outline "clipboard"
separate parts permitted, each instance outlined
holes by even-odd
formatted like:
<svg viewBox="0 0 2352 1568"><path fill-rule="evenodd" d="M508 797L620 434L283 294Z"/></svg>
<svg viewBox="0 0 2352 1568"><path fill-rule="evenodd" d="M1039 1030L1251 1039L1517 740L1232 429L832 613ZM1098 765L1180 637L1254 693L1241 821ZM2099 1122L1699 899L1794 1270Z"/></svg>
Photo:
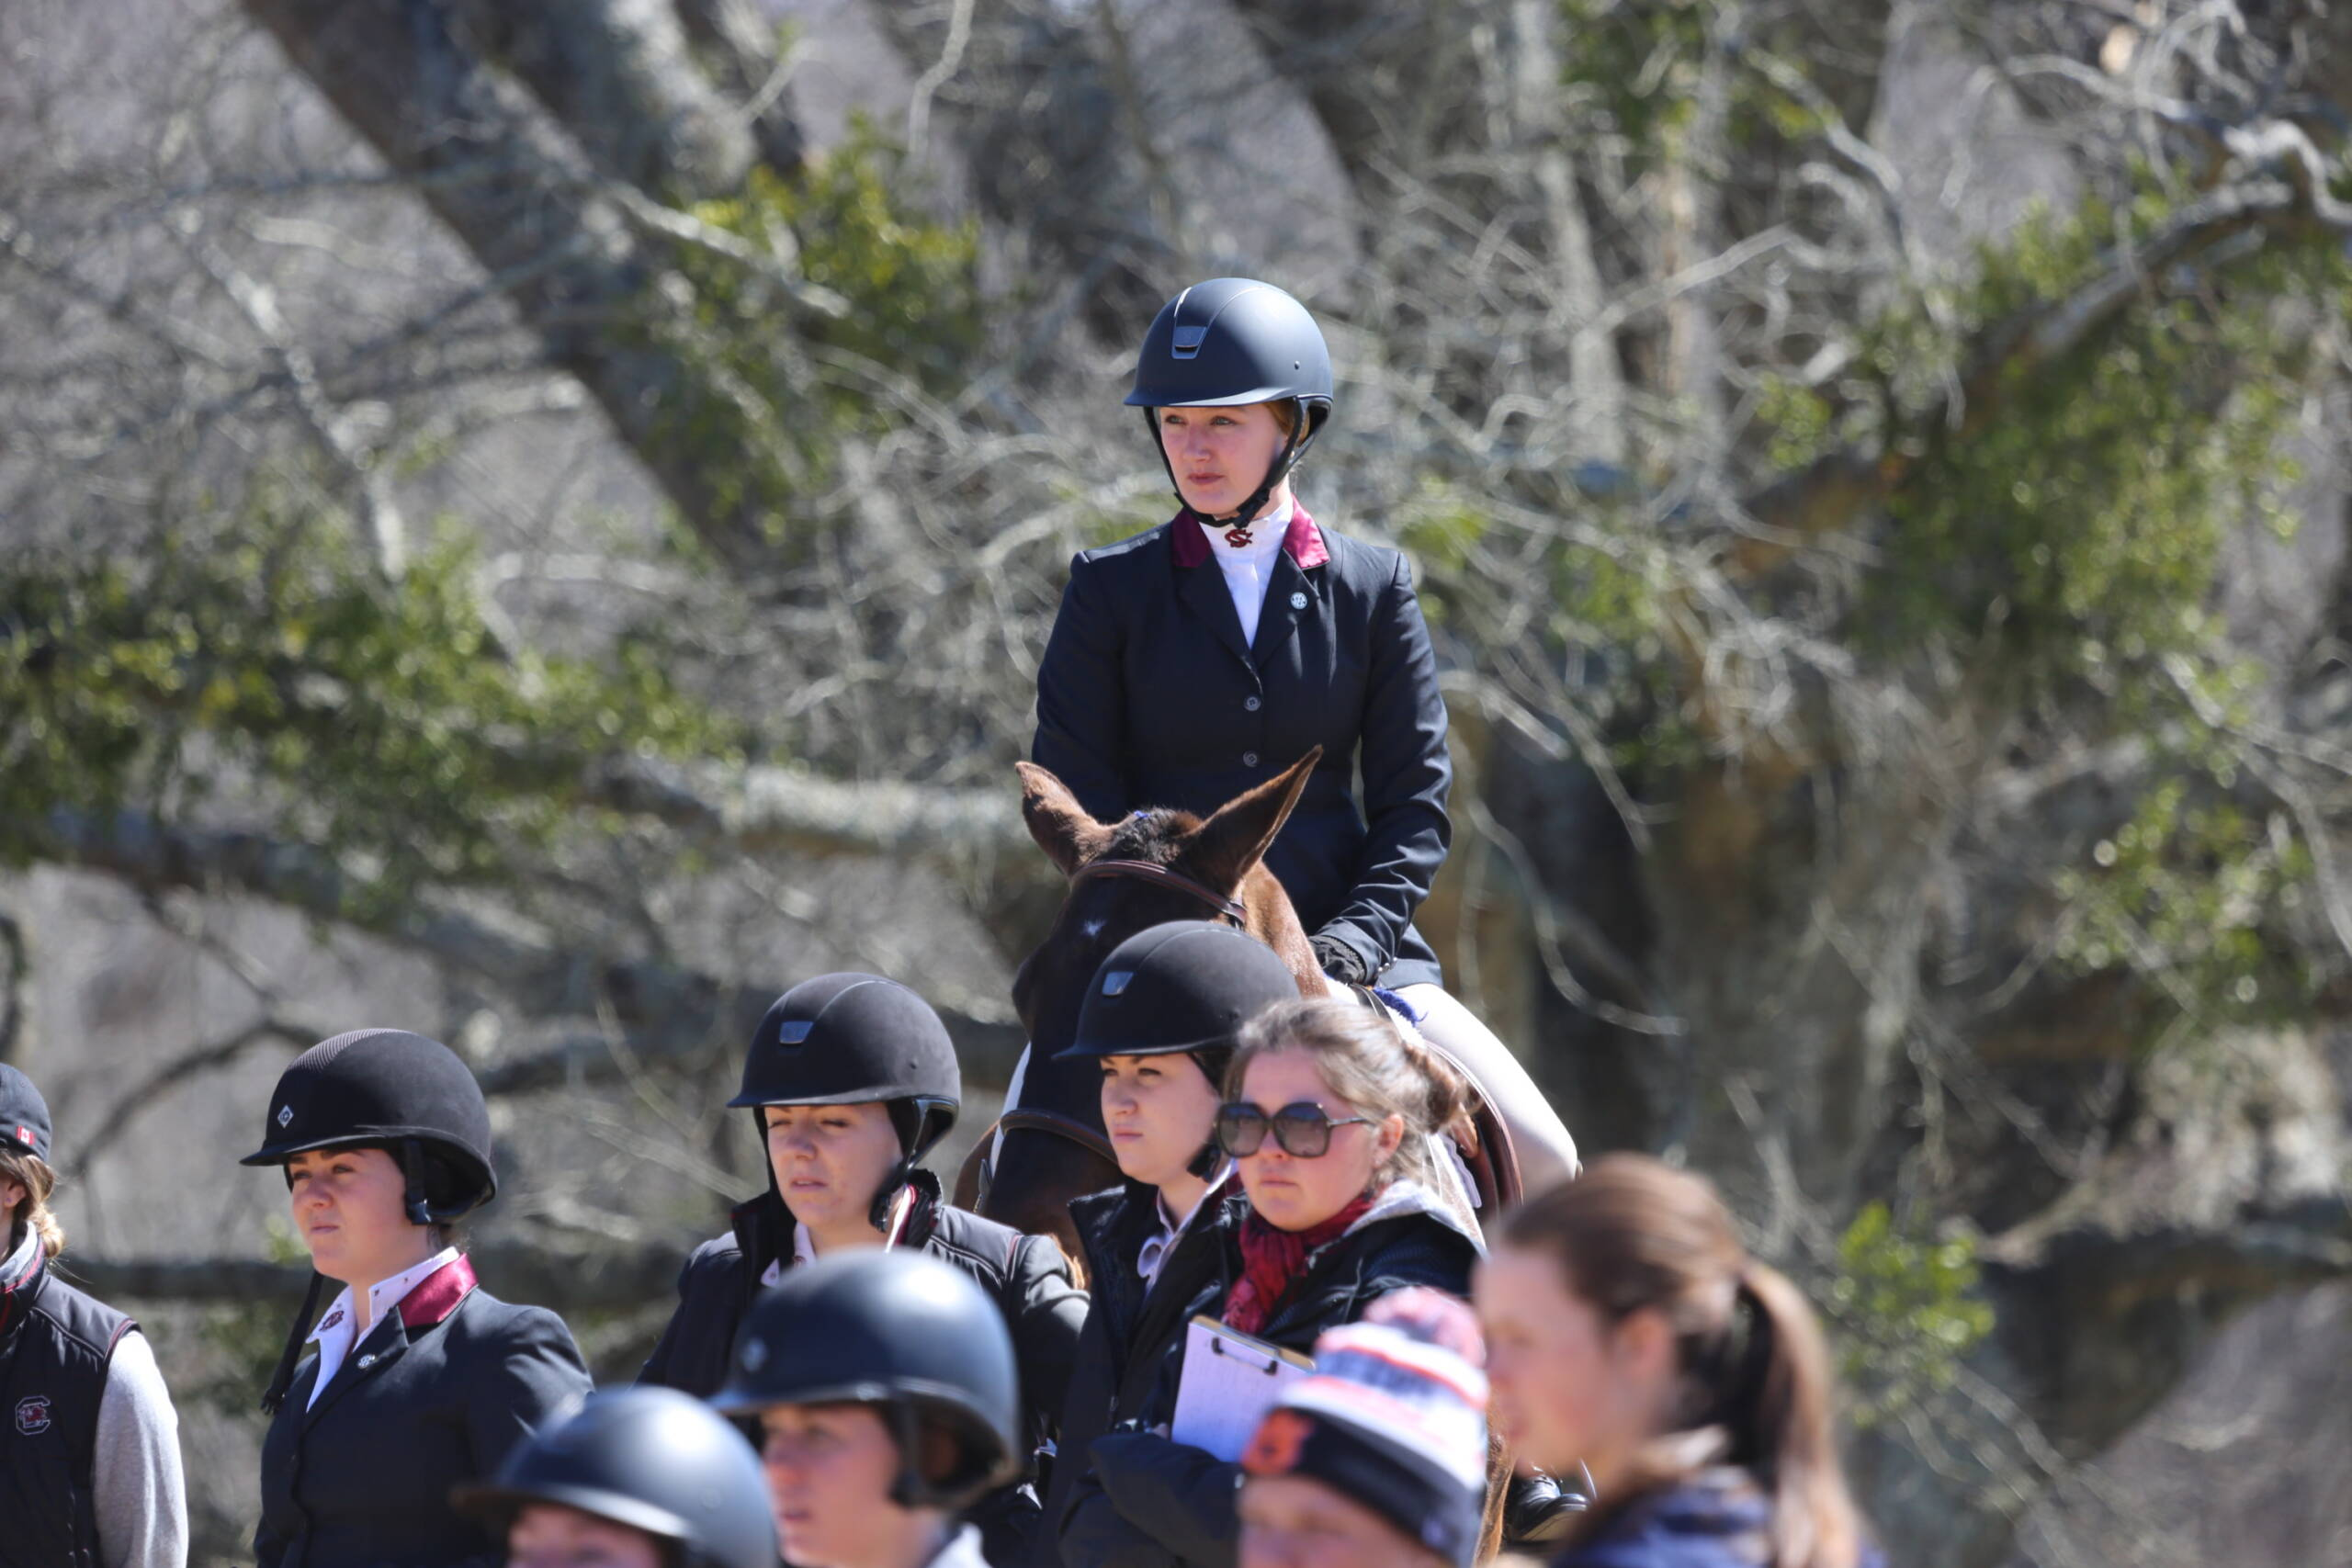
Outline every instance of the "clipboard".
<svg viewBox="0 0 2352 1568"><path fill-rule="evenodd" d="M1203 1314L1190 1319L1170 1437L1175 1441L1199 1448L1227 1462L1238 1461L1264 1415L1288 1385L1314 1371L1312 1359L1235 1330Z"/></svg>

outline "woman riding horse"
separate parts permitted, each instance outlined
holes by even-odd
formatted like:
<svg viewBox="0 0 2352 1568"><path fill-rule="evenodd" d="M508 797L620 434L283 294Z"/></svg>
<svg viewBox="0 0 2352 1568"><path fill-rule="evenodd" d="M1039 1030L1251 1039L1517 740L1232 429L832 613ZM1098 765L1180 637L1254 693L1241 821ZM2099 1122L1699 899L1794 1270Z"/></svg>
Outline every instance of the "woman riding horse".
<svg viewBox="0 0 2352 1568"><path fill-rule="evenodd" d="M1056 774L1093 818L1114 823L1140 807L1178 807L1204 818L1319 746L1322 756L1265 860L1304 920L1320 968L1341 984L1375 984L1402 997L1430 1042L1485 1082L1520 1073L1507 1048L1443 990L1436 955L1410 922L1447 852L1450 763L1434 650L1401 554L1322 528L1294 499L1289 475L1334 408L1329 349L1310 313L1282 289L1249 279L1218 278L1187 288L1162 308L1146 335L1127 404L1143 408L1183 510L1170 523L1076 558L1040 668L1034 761ZM1520 1156L1531 1188L1575 1169L1574 1143L1546 1111L1544 1136L1522 1140ZM1365 786L1361 815L1351 784L1359 768Z"/></svg>

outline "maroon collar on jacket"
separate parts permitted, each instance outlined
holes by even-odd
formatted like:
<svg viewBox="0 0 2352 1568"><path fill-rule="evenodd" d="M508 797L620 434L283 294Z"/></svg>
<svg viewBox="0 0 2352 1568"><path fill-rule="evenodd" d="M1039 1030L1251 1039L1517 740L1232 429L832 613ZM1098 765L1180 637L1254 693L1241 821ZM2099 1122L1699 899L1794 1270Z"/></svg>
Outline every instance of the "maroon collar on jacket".
<svg viewBox="0 0 2352 1568"><path fill-rule="evenodd" d="M469 1260L461 1256L433 1273L411 1290L396 1306L403 1326L413 1330L433 1326L447 1319L477 1286L477 1280Z"/></svg>
<svg viewBox="0 0 2352 1568"><path fill-rule="evenodd" d="M1322 566L1330 559L1318 527L1304 507L1293 502L1293 514L1285 533L1283 548L1301 570ZM1201 566L1210 560L1211 553L1206 533L1196 516L1187 509L1181 511L1171 525L1171 547L1176 566L1187 568Z"/></svg>

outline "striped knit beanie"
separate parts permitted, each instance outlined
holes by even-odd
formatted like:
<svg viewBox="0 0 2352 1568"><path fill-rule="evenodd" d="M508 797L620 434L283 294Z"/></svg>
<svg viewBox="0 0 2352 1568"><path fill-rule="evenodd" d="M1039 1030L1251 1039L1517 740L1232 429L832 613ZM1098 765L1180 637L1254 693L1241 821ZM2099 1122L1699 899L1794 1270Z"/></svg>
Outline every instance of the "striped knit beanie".
<svg viewBox="0 0 2352 1568"><path fill-rule="evenodd" d="M1326 1331L1315 1343L1315 1373L1293 1385L1265 1416L1240 1462L1249 1476L1295 1475L1317 1481L1376 1513L1456 1568L1471 1568L1476 1551L1485 1494L1487 1386L1483 1343L1475 1318L1465 1303L1432 1289L1418 1287L1384 1295L1359 1322Z"/></svg>

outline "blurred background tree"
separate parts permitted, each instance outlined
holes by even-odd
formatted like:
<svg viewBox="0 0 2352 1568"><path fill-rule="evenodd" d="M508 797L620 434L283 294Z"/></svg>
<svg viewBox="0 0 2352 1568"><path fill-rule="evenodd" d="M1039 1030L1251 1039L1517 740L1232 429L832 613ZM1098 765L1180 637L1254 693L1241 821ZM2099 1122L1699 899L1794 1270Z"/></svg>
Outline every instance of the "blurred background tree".
<svg viewBox="0 0 2352 1568"><path fill-rule="evenodd" d="M985 1112L1019 1045L1004 987L1057 891L1019 828L1006 765L1025 747L1035 666L1069 552L1164 517L1164 481L1120 395L1142 323L1174 287L1227 271L1280 280L1327 321L1341 405L1303 481L1317 513L1413 553L1454 704L1458 843L1424 921L1461 992L1522 1053L1588 1145L1662 1149L1725 1183L1764 1251L1812 1282L1843 1336L1867 1499L1897 1557L1924 1564L2341 1561L2351 1527L2340 1454L2298 1441L2352 1341L2346 1186L2347 773L2346 130L2352 21L2322 3L1446 0L1408 8L1323 0L16 0L0 26L0 1048L53 1089L80 1275L140 1306L182 1396L205 1551L233 1557L250 1521L256 1363L290 1277L266 1182L221 1176L288 1052L357 1021L401 1021L452 1039L495 1094L509 1191L477 1239L493 1285L565 1309L605 1376L627 1375L666 1312L670 1270L757 1168L725 1100L748 1023L784 983L831 966L898 973L944 1006Z"/></svg>

